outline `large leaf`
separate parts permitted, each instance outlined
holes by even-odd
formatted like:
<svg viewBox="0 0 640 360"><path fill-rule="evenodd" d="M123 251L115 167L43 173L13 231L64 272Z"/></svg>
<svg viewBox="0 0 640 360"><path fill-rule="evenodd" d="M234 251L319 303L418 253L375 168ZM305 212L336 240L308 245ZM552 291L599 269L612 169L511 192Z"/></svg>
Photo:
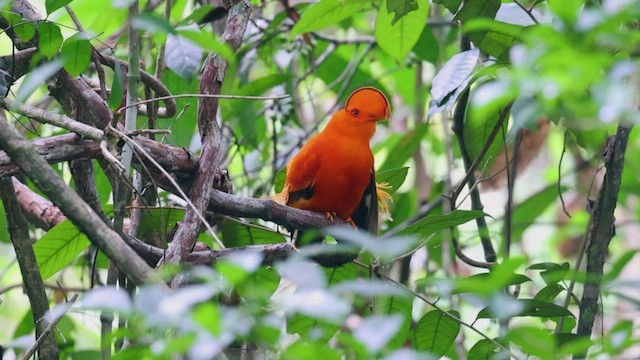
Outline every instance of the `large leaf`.
<svg viewBox="0 0 640 360"><path fill-rule="evenodd" d="M294 36L313 31L322 29L338 22L364 10L370 8L372 4L370 0L322 0L310 6L303 12L301 17L297 24L291 29L291 35Z"/></svg>
<svg viewBox="0 0 640 360"><path fill-rule="evenodd" d="M27 19L23 19L21 15L17 13L9 11L0 10L0 14L9 24L14 32L24 41L29 41L35 36L36 30L35 24Z"/></svg>
<svg viewBox="0 0 640 360"><path fill-rule="evenodd" d="M524 232L530 226L535 223L535 222L548 206L553 203L558 196L558 189L556 185L552 185L534 194L516 206L512 214L513 228L512 238L517 242L520 240Z"/></svg>
<svg viewBox="0 0 640 360"><path fill-rule="evenodd" d="M119 61L115 61L113 81L111 88L111 92L108 100L109 108L114 111L118 109L122 106L122 102L124 97L124 77L121 65Z"/></svg>
<svg viewBox="0 0 640 360"><path fill-rule="evenodd" d="M204 52L202 48L192 41L180 35L169 34L167 38L166 44L165 61L167 66L183 78L191 80L199 73Z"/></svg>
<svg viewBox="0 0 640 360"><path fill-rule="evenodd" d="M375 35L379 45L386 52L400 62L403 63L409 53L419 39L427 20L429 4L428 0L386 0L378 13L375 29ZM417 8L413 10L410 10L413 6ZM389 10L390 6L393 10Z"/></svg>
<svg viewBox="0 0 640 360"><path fill-rule="evenodd" d="M222 234L225 244L230 247L236 247L250 245L268 244L283 243L285 240L283 235L276 232L257 227L248 226L235 221L225 221L222 231Z"/></svg>
<svg viewBox="0 0 640 360"><path fill-rule="evenodd" d="M391 188L388 192L391 194L395 193L398 189L404 182L408 173L409 167L402 167L381 171L376 173L376 183L387 183Z"/></svg>
<svg viewBox="0 0 640 360"><path fill-rule="evenodd" d="M48 58L50 59L56 54L57 54L63 42L63 38L59 26L47 21L43 21L38 24L38 32L39 36L38 41L38 47L40 52Z"/></svg>
<svg viewBox="0 0 640 360"><path fill-rule="evenodd" d="M143 210L143 215L139 229L139 237L143 238L152 232L158 232L164 236L173 229L179 221L183 221L185 214L185 209L167 208L151 208L153 209Z"/></svg>
<svg viewBox="0 0 640 360"><path fill-rule="evenodd" d="M478 63L480 54L479 49L472 49L455 55L447 61L440 71L436 75L433 80L431 90L432 103L430 105L429 114L430 116L441 111L448 105L454 103L459 95L467 86L472 77L473 71Z"/></svg>
<svg viewBox="0 0 640 360"><path fill-rule="evenodd" d="M492 342L486 339L481 339L472 346L468 353L468 360L490 360L494 359L497 354L498 347Z"/></svg>
<svg viewBox="0 0 640 360"><path fill-rule="evenodd" d="M89 247L91 243L87 236L78 229L70 220L66 220L51 229L33 245L34 250L36 257L44 281L67 266L83 251Z"/></svg>
<svg viewBox="0 0 640 360"><path fill-rule="evenodd" d="M480 217L485 216L484 212L476 210L469 211L467 210L455 210L446 215L430 215L408 226L399 232L399 235L418 235L422 238L427 238L440 231L452 227L457 226Z"/></svg>
<svg viewBox="0 0 640 360"><path fill-rule="evenodd" d="M475 161L489 141L490 135L499 124L505 107L508 101L511 100L510 90L503 87L503 83L496 81L491 81L481 85L473 90L471 96L471 101L465 117L463 129L464 145L469 155L472 162ZM480 164L479 168L488 173L492 167L496 157L503 147L505 140L505 136L500 135L504 132L498 130L497 134L489 145L487 150ZM502 126L506 135L508 113L507 118L502 122Z"/></svg>
<svg viewBox="0 0 640 360"><path fill-rule="evenodd" d="M434 5L435 4L440 4L444 6L446 8L453 14L457 13L459 9L462 2L462 0L433 0Z"/></svg>
<svg viewBox="0 0 640 360"><path fill-rule="evenodd" d="M58 9L70 3L73 0L46 0L45 4L45 8L48 15L52 13Z"/></svg>
<svg viewBox="0 0 640 360"><path fill-rule="evenodd" d="M90 42L80 34L77 34L65 40L61 50L61 54L64 60L64 68L74 77L79 75L87 69L91 61L91 56L92 48Z"/></svg>
<svg viewBox="0 0 640 360"><path fill-rule="evenodd" d="M414 347L418 350L422 351L426 351L436 356L440 357L444 355L454 342L460 330L460 323L439 310L433 310L424 315L418 322L413 332ZM459 312L451 310L450 313L459 318Z"/></svg>
<svg viewBox="0 0 640 360"><path fill-rule="evenodd" d="M519 305L522 310L515 316L544 317L555 317L574 316L571 312L565 308L554 303L532 299L511 299L511 301ZM490 307L486 307L480 311L477 317L478 319L483 318L491 318L496 317L495 310Z"/></svg>
<svg viewBox="0 0 640 360"><path fill-rule="evenodd" d="M454 294L465 293L486 294L490 294L498 290L507 286L516 285L532 280L525 275L512 273L509 277L503 277L502 279L498 279L490 273L482 273L473 275L458 281L453 291Z"/></svg>
<svg viewBox="0 0 640 360"><path fill-rule="evenodd" d="M413 48L414 54L418 56L419 59L430 62L434 64L438 61L439 55L440 53L439 44L433 33L432 29L427 26L423 30L421 35L417 42Z"/></svg>
<svg viewBox="0 0 640 360"><path fill-rule="evenodd" d="M379 169L381 171L403 167L406 163L420 146L420 144L428 129L428 125L425 123L418 126L417 128L410 131L397 143L393 146L389 152L389 154Z"/></svg>
<svg viewBox="0 0 640 360"><path fill-rule="evenodd" d="M413 306L411 297L401 296L389 296L377 300L375 305L377 314L392 316L398 314L404 319L402 326L398 330L395 336L388 342L388 348L391 349L402 347L409 334L412 320L412 310Z"/></svg>
<svg viewBox="0 0 640 360"><path fill-rule="evenodd" d="M482 18L469 21L463 27L463 32L467 33L472 42L485 53L503 61L508 61L509 50L520 38L523 28L522 26L510 24L486 18Z"/></svg>
<svg viewBox="0 0 640 360"><path fill-rule="evenodd" d="M456 15L454 19L460 21L466 21L477 18L482 17L494 18L501 4L501 0L475 0L473 1L468 1Z"/></svg>

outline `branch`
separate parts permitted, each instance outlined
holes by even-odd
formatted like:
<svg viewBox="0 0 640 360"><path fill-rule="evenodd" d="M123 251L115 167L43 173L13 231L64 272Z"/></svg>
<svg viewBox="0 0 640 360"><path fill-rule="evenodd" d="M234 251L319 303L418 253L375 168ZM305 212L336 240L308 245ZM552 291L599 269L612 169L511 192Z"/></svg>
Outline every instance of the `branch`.
<svg viewBox="0 0 640 360"><path fill-rule="evenodd" d="M48 321L39 321L44 319L49 308L49 304L44 285L37 262L35 254L32 246L33 242L29 235L28 226L27 222L19 206L11 179L5 178L0 180L0 197L5 209L9 231L24 284L25 290L30 302L36 329L36 338L43 337L43 346L39 353L40 359L57 359L59 355L54 336L44 336L45 328Z"/></svg>
<svg viewBox="0 0 640 360"><path fill-rule="evenodd" d="M77 134L67 134L35 139L29 142L30 146L35 148L37 152L46 160L50 163L56 163L81 158L95 158L101 155L100 145L99 142L82 140ZM20 173L20 168L5 151L0 151L0 177L12 176Z"/></svg>
<svg viewBox="0 0 640 360"><path fill-rule="evenodd" d="M29 118L33 118L40 122L50 124L81 135L86 138L98 141L102 140L103 131L89 125L77 121L65 115L53 113L27 104L20 103L14 100L8 98L0 99L0 105L11 112L16 112Z"/></svg>
<svg viewBox="0 0 640 360"><path fill-rule="evenodd" d="M614 213L617 203L624 166L625 153L632 125L619 124L616 136L611 139L604 153L606 172L603 184L595 203L586 239L588 244L587 253L587 264L586 268L587 276L580 305L580 313L577 334L587 337L591 335L594 321L599 309L598 302L600 295L600 284L602 280L603 268L609 244L615 233L615 222Z"/></svg>
<svg viewBox="0 0 640 360"><path fill-rule="evenodd" d="M49 165L44 158L37 153L34 147L27 142L1 114L0 117L0 126L3 130L0 134L0 145L22 169L25 174L57 205L62 209L63 213L77 225L80 230L87 234L88 238L95 244L126 273L129 278L138 284L149 282L153 283L164 284L158 276L124 242L80 197L77 193L70 188L60 176Z"/></svg>
<svg viewBox="0 0 640 360"><path fill-rule="evenodd" d="M216 121L219 99L215 98L206 98L199 101L198 114L198 126L202 138L203 148L195 178L189 196L195 207L187 210L183 222L180 223L169 248L164 262L180 263L184 260L195 244L199 233L200 221L197 214L206 211L215 178L221 176L219 167L224 157L223 140L222 133ZM239 48L251 13L251 7L243 0L238 0L230 9L226 26L221 38L235 51ZM220 94L227 66L226 61L218 55L210 54L207 59L203 68L200 86L200 92L204 94Z"/></svg>
<svg viewBox="0 0 640 360"><path fill-rule="evenodd" d="M11 177L17 200L24 214L30 222L34 224L41 229L48 230L66 219L62 212L52 202L33 191L16 179L17 178Z"/></svg>

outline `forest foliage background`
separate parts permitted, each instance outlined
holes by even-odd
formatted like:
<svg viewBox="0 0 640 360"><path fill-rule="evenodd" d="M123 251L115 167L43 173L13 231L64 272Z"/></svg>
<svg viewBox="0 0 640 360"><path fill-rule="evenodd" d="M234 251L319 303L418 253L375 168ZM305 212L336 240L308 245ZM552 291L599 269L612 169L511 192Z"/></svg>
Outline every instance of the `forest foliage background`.
<svg viewBox="0 0 640 360"><path fill-rule="evenodd" d="M640 164L633 154L640 151L640 140L634 126L638 119L640 0L376 0L264 1L0 0L1 49L0 66L0 196L0 359L27 358L37 351L40 358L214 358L351 359L632 358L640 356L639 305ZM324 215L283 207L261 197L281 190L287 163L305 141L321 129L354 89L375 85L392 100L392 119L380 125L372 143L379 181L389 182L394 199L389 214L381 214L378 238L328 221ZM323 234L363 249L357 261L338 268L322 268L308 258L328 250L322 246L293 247L290 229L326 227Z"/></svg>

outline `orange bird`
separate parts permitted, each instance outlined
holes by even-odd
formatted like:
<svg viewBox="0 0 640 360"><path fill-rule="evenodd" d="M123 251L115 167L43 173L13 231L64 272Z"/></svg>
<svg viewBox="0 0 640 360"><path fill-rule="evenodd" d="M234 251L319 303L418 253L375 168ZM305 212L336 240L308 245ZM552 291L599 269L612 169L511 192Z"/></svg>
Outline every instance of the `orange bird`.
<svg viewBox="0 0 640 360"><path fill-rule="evenodd" d="M377 121L390 119L390 103L381 91L373 87L364 87L354 91L347 100L345 107L334 114L325 129L310 139L290 162L288 166L286 181L282 192L270 198L274 201L294 207L324 213L331 219L337 216L349 222L353 225L375 233L377 229L377 203L379 197L386 202L390 199L390 195L380 189L375 180L374 159L369 143L375 132Z"/></svg>

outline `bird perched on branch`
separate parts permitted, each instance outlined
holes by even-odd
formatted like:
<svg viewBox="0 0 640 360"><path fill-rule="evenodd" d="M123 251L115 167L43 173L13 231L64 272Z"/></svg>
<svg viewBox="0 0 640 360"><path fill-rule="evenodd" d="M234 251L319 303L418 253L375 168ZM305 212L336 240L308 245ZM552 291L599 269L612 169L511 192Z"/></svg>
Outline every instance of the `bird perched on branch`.
<svg viewBox="0 0 640 360"><path fill-rule="evenodd" d="M374 159L369 143L375 132L377 121L390 119L390 102L381 91L373 87L364 87L354 91L347 100L345 107L334 114L324 130L310 139L290 162L287 168L287 175L283 191L270 197L276 202L297 208L326 213L327 218L332 219L336 216L345 220L356 227L376 234L378 219L378 198L382 199L380 204L385 207L391 199L383 184L378 185L375 180ZM352 260L356 255L345 256L315 258L321 265L336 267Z"/></svg>

